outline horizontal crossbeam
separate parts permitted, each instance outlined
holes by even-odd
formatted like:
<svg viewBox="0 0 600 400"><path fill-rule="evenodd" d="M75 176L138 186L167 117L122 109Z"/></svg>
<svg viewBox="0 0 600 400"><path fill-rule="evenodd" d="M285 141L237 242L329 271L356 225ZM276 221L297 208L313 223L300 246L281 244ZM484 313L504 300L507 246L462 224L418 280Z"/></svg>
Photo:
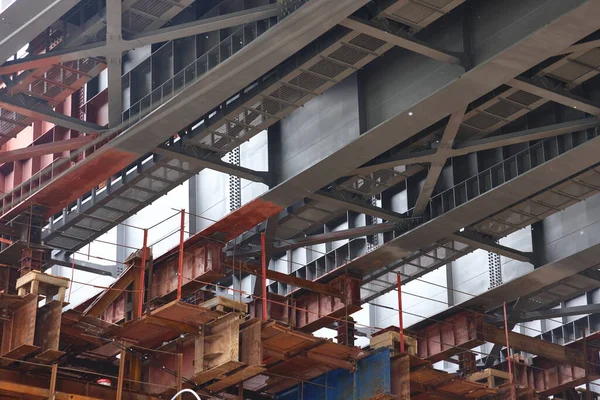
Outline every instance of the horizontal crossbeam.
<svg viewBox="0 0 600 400"><path fill-rule="evenodd" d="M63 127L81 132L90 133L104 132L105 128L99 125L77 119L54 111L50 107L40 103L34 104L32 99L21 94L12 96L0 95L0 107L31 118L40 119Z"/></svg>
<svg viewBox="0 0 600 400"><path fill-rule="evenodd" d="M177 144L170 146L162 145L154 149L154 152L165 157L178 159L189 163L195 166L199 169L207 168L227 174L239 177L250 181L269 184L271 175L267 172L263 171L257 171L222 161L220 157L211 151L194 146L189 145L183 146Z"/></svg>
<svg viewBox="0 0 600 400"><path fill-rule="evenodd" d="M579 131L600 126L600 119L593 117L589 117L578 120L561 123L510 133L474 140L467 141L455 144L453 148L447 152L450 157L460 156L480 151L542 139ZM420 163L431 163L435 158L436 149L430 149L417 152L407 153L401 153L385 158L377 160L355 170L354 174L367 174L375 172L379 170Z"/></svg>
<svg viewBox="0 0 600 400"><path fill-rule="evenodd" d="M363 21L355 18L348 18L339 24L357 32L363 33L386 42L406 49L422 55L445 63L456 64L460 64L460 59L455 56L434 48L424 43L400 33L393 33L387 32L379 28L372 23L367 21Z"/></svg>

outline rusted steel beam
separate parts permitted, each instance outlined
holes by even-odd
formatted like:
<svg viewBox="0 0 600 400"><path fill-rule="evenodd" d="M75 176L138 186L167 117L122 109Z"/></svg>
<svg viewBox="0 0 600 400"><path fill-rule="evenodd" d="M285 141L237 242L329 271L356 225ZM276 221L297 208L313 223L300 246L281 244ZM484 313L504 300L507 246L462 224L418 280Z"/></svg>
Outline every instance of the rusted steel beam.
<svg viewBox="0 0 600 400"><path fill-rule="evenodd" d="M267 269L266 272L266 278L300 288L336 297L343 297L343 291L328 284L324 284L304 279L291 275ZM235 268L240 269L245 272L261 277L262 276L261 267L247 264L241 264Z"/></svg>
<svg viewBox="0 0 600 400"><path fill-rule="evenodd" d="M556 344L536 338L513 332L508 332L509 341L512 348L519 351L524 351L558 363L572 365L583 368L585 367L585 354L578 350ZM483 340L487 342L493 343L506 344L505 330L488 324L484 325Z"/></svg>
<svg viewBox="0 0 600 400"><path fill-rule="evenodd" d="M586 378L585 369L573 365L557 364L549 366L529 365L522 363L513 363L516 386L532 388L542 396L549 396L561 393L569 389L585 384ZM589 376L590 380L595 380L600 378L600 372L597 367L591 369ZM498 368L506 367L503 362Z"/></svg>
<svg viewBox="0 0 600 400"><path fill-rule="evenodd" d="M486 342L506 345L506 336L504 330L495 326L483 323L483 314L468 312L463 312L431 325L414 334L418 342L417 348L419 357L435 362L446 359L465 350L478 346ZM556 344L532 337L512 332L508 332L509 339L511 347L517 350L527 352L561 364L567 364L582 367L586 366L584 353L572 348Z"/></svg>
<svg viewBox="0 0 600 400"><path fill-rule="evenodd" d="M321 293L307 292L291 299L280 295L268 294L267 319L283 322L297 329L307 332L313 332L361 309L360 304L360 279L346 275L337 278L328 283L329 286L344 293L341 298ZM262 318L262 303L256 300L249 304L250 313L252 317Z"/></svg>
<svg viewBox="0 0 600 400"><path fill-rule="evenodd" d="M418 356L434 362L440 361L451 357L463 351L480 345L484 343L483 334L483 319L482 315L468 312L463 312L431 325L420 331L413 334L417 339L417 346Z"/></svg>
<svg viewBox="0 0 600 400"><path fill-rule="evenodd" d="M0 391L4 391L18 395L24 395L45 398L49 397L49 392L50 381L48 376L37 375L33 374L25 374L21 371L16 370L0 369ZM112 387L97 385L90 385L86 380L78 380L64 376L57 380L56 389L56 400L69 400L73 399L82 400L91 400L112 399L116 399L116 387ZM160 400L159 398L148 394L130 392L123 390L123 400Z"/></svg>

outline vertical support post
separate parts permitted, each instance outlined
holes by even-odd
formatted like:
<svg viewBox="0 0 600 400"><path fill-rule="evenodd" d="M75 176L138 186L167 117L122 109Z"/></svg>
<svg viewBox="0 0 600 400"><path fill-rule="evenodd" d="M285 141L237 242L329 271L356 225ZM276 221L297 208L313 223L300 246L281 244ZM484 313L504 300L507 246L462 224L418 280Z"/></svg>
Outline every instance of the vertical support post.
<svg viewBox="0 0 600 400"><path fill-rule="evenodd" d="M58 369L58 364L54 363L52 366L51 374L51 378L49 392L49 400L56 400L56 385Z"/></svg>
<svg viewBox="0 0 600 400"><path fill-rule="evenodd" d="M178 269L178 277L177 296L177 300L181 300L182 293L183 273L183 263L184 241L184 237L185 215L185 211L183 208L181 211L180 238L179 252Z"/></svg>
<svg viewBox="0 0 600 400"><path fill-rule="evenodd" d="M140 282L139 289L140 287L138 306L138 317L141 317L143 313L143 307L145 287L145 273L147 258L147 249L148 229L144 229L143 234L142 261L141 262Z"/></svg>
<svg viewBox="0 0 600 400"><path fill-rule="evenodd" d="M405 354L405 349L404 330L403 326L402 297L401 285L402 285L401 275L398 272L397 277L397 282L398 304L399 325L400 345L400 352Z"/></svg>
<svg viewBox="0 0 600 400"><path fill-rule="evenodd" d="M183 379L182 375L183 367L183 353L178 353L177 355L178 359L177 368L177 392L180 392L182 389L182 385ZM178 400L182 399L182 395L178 395Z"/></svg>
<svg viewBox="0 0 600 400"><path fill-rule="evenodd" d="M263 320L267 320L267 292L266 277L267 273L266 252L266 239L264 231L261 235L261 254L262 274L261 278L262 280L262 312Z"/></svg>
<svg viewBox="0 0 600 400"><path fill-rule="evenodd" d="M117 391L117 395L116 400L122 400L122 396L124 379L125 368L126 354L126 350L122 349L120 353L119 371L118 374ZM125 345L124 342L123 345Z"/></svg>
<svg viewBox="0 0 600 400"><path fill-rule="evenodd" d="M586 398L586 400L592 400L592 395L590 387L590 383L588 363L588 344L587 342L588 328L584 328L583 346L585 365L584 371L585 371Z"/></svg>
<svg viewBox="0 0 600 400"><path fill-rule="evenodd" d="M503 305L504 319L504 323L506 343L508 362L508 369L510 386L511 394L511 399L516 400L516 392L514 382L514 378L512 370L512 364L513 360L510 354L509 329L508 326L507 309L506 302L504 302Z"/></svg>

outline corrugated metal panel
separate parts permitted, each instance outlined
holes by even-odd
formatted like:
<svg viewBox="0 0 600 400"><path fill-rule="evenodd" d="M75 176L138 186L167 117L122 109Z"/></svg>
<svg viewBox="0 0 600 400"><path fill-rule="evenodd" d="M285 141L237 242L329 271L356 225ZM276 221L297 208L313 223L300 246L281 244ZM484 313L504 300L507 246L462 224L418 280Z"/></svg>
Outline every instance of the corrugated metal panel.
<svg viewBox="0 0 600 400"><path fill-rule="evenodd" d="M281 400L368 400L377 395L391 394L391 373L390 352L388 348L382 350L366 357L358 362L357 370L353 373L340 369L332 371L300 385L276 395L276 399Z"/></svg>

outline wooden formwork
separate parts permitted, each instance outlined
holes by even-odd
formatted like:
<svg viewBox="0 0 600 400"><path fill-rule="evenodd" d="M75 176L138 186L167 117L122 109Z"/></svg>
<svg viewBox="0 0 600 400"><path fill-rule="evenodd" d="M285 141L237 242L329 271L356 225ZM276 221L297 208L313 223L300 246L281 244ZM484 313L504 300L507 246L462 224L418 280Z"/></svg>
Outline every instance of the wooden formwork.
<svg viewBox="0 0 600 400"><path fill-rule="evenodd" d="M390 349L393 355L400 354L400 335L397 327L392 330L387 330L373 335L370 340L370 347L374 349L385 347ZM405 353L412 355L417 355L417 340L407 335L404 335L405 349Z"/></svg>
<svg viewBox="0 0 600 400"><path fill-rule="evenodd" d="M496 388L502 385L507 383L510 379L509 373L495 369L489 368L484 370L470 375L467 379L471 381L476 382L485 383L490 388Z"/></svg>

